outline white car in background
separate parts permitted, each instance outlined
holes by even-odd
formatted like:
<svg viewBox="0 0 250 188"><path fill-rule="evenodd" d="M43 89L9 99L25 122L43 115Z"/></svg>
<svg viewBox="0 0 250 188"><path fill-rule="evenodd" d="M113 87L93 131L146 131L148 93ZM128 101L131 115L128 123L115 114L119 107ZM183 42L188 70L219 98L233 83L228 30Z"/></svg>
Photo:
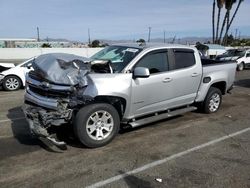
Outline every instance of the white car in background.
<svg viewBox="0 0 250 188"><path fill-rule="evenodd" d="M216 60L223 61L236 61L237 63L237 70L240 71L241 71L245 68L250 68L250 50L248 49L230 49L225 53L216 57Z"/></svg>
<svg viewBox="0 0 250 188"><path fill-rule="evenodd" d="M245 68L249 68L250 66L250 50L245 50L247 51L243 52L242 56L240 57L236 60L237 62L237 68L240 72L241 71Z"/></svg>
<svg viewBox="0 0 250 188"><path fill-rule="evenodd" d="M32 64L35 58L35 57L32 58L16 66L6 70L0 72L0 83L5 91L14 91L19 89L25 86L25 74L32 70Z"/></svg>

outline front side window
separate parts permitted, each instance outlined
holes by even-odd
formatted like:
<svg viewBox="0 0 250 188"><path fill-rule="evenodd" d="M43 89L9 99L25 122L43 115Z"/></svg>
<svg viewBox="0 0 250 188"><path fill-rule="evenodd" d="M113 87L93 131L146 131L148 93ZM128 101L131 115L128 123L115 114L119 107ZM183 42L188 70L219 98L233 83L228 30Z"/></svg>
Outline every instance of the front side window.
<svg viewBox="0 0 250 188"><path fill-rule="evenodd" d="M250 57L250 53L248 53L247 52L246 57Z"/></svg>
<svg viewBox="0 0 250 188"><path fill-rule="evenodd" d="M157 53L154 53L148 54L141 59L136 65L136 67L143 67L148 68L151 74L162 72L168 71L168 64L167 53L165 52L161 52Z"/></svg>
<svg viewBox="0 0 250 188"><path fill-rule="evenodd" d="M118 73L122 71L128 64L141 50L142 49L137 48L121 46L109 46L105 48L91 57L90 59L95 60L108 60L111 62L111 66L114 72Z"/></svg>
<svg viewBox="0 0 250 188"><path fill-rule="evenodd" d="M174 69L180 69L190 67L194 65L195 65L195 61L194 52L192 51L180 51L182 50L178 51L179 50L175 51L174 52L175 64Z"/></svg>

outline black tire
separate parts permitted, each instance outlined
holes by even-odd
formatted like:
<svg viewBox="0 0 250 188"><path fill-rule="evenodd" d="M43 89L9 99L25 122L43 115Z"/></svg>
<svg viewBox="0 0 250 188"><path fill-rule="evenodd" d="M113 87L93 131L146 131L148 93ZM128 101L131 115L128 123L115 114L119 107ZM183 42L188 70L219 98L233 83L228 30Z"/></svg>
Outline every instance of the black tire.
<svg viewBox="0 0 250 188"><path fill-rule="evenodd" d="M203 104L203 111L208 114L217 112L219 110L222 100L222 95L221 91L217 88L211 87L208 91L208 92ZM219 102L217 103L213 103L217 105L211 105L214 101L212 102L210 101L214 99L212 98L216 96L219 97Z"/></svg>
<svg viewBox="0 0 250 188"><path fill-rule="evenodd" d="M74 131L81 143L87 147L91 148L95 148L100 147L106 145L112 141L118 132L120 128L120 119L119 115L117 111L112 105L105 103L98 103L94 104L91 104L84 107L79 110L74 121ZM97 125L97 121L96 123L92 120L94 115L96 119L96 114L97 112L99 118L100 112L108 112L104 114L108 114L112 117L108 120L113 123L113 127L110 131L110 132L106 131L110 134L106 134L107 137L102 139L103 140L97 140L96 141L97 131L102 131L103 136L104 135L106 130L100 130L104 124L102 117L101 119L100 117L98 121L98 122L102 124ZM91 134L90 133L91 129L87 128L87 124L96 130ZM94 128L94 127L98 127L96 126L101 126L98 128ZM90 125L89 124L89 123L93 123L93 125ZM96 136L93 135L96 134Z"/></svg>
<svg viewBox="0 0 250 188"><path fill-rule="evenodd" d="M245 67L245 66L244 62L241 62L237 67L238 72L239 71L243 71Z"/></svg>
<svg viewBox="0 0 250 188"><path fill-rule="evenodd" d="M4 89L7 91L15 91L19 89L20 89L21 85L22 87L22 83L20 79L21 78L19 78L16 76L6 76L3 81L3 85L2 83Z"/></svg>

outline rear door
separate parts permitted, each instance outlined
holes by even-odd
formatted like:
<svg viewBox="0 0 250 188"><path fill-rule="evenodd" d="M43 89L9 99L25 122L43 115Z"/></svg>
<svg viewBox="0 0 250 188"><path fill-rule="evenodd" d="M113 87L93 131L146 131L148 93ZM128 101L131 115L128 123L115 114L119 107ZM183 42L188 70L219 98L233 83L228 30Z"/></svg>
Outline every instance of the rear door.
<svg viewBox="0 0 250 188"><path fill-rule="evenodd" d="M197 95L197 94L201 80L202 74L202 67L200 58L198 54L198 53L193 52L195 51L191 49L183 49L177 48L179 49L173 49L169 51L169 55L171 64L170 70L168 73L168 77L172 79L172 82L174 86L173 91L173 96L174 96L172 100L168 102L169 107L175 107L193 103Z"/></svg>

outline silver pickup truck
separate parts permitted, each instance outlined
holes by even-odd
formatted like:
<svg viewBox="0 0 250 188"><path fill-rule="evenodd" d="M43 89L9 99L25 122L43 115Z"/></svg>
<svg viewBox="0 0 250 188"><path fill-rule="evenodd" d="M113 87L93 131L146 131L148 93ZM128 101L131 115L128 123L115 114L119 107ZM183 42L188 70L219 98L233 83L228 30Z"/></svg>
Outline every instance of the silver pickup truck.
<svg viewBox="0 0 250 188"><path fill-rule="evenodd" d="M150 44L144 45L132 44L130 45L115 45L106 47L89 59L67 54L56 54L42 55L33 62L33 70L27 76L24 111L32 133L36 136L46 138L59 147L66 144L62 141L57 140L55 136L55 128L65 124L73 127L75 134L82 144L88 147L99 147L108 144L115 136L122 125L135 127L195 110L199 107L206 113L214 113L219 109L222 101L222 96L232 89L235 77L236 62L219 62L207 59L201 60L198 50L192 47L179 45L156 45Z"/></svg>

